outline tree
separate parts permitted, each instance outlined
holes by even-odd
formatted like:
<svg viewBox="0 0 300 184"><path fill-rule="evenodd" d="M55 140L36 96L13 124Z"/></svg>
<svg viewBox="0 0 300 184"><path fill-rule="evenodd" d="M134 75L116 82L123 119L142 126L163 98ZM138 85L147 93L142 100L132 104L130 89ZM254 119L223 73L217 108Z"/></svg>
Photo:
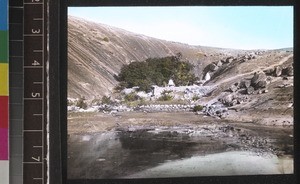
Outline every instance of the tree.
<svg viewBox="0 0 300 184"><path fill-rule="evenodd" d="M168 83L169 79L173 78L175 85L186 85L193 84L197 79L192 72L193 67L190 63L186 62L180 60L182 56L180 52L175 56L170 56L162 58L150 58L143 62L133 62L128 65L124 65L121 69L119 75L115 77L119 82L118 88L121 89L133 87L138 86L140 91L144 91L148 92L151 90L151 86L155 84L155 85L162 86L166 83Z"/></svg>

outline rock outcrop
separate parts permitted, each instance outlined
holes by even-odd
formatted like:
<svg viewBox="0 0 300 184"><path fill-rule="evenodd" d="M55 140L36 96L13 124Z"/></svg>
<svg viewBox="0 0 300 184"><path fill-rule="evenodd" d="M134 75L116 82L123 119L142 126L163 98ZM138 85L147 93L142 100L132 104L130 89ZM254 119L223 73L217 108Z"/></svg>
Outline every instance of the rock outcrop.
<svg viewBox="0 0 300 184"><path fill-rule="evenodd" d="M251 86L255 88L256 89L262 88L266 87L267 81L266 83L267 78L266 74L262 72L258 73L255 73L251 80Z"/></svg>

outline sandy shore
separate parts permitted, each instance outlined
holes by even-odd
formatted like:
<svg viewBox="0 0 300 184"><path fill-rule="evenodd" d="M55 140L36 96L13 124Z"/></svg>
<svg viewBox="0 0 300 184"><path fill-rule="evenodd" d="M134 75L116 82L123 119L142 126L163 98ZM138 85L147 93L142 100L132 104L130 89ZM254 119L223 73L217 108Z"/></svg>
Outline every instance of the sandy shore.
<svg viewBox="0 0 300 184"><path fill-rule="evenodd" d="M292 134L293 127L291 123L285 126L273 126L277 124L271 122L289 121L293 121L292 117L286 116L276 117L278 116L272 116L269 114L259 114L261 115L256 117L254 113L245 115L241 112L232 112L230 117L223 119L201 115L197 115L192 112L155 112L151 113L135 112L121 112L115 115L107 114L100 112L89 112L91 113L83 112L68 112L68 134L88 133L109 131L118 128L125 128L135 126L181 126L185 125L194 126L206 124L230 124L236 126L252 129L259 132L261 129L259 128L264 128L277 130L281 130L285 133L289 133ZM270 122L268 123L259 123L261 122Z"/></svg>

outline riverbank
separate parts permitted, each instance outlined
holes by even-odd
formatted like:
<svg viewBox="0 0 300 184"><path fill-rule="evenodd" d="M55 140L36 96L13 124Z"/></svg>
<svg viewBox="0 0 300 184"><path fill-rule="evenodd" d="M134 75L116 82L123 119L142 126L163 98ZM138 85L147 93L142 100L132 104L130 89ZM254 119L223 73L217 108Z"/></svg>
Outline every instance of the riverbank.
<svg viewBox="0 0 300 184"><path fill-rule="evenodd" d="M119 112L115 114L104 113L100 112L68 112L68 134L77 134L89 132L89 133L96 132L110 131L116 128L123 128L135 126L174 126L189 125L194 126L206 124L214 124L218 125L223 123L235 125L236 126L247 127L256 131L260 131L261 126L270 129L283 130L284 132L288 132L292 135L293 128L292 124L287 124L284 126L274 126L278 124L272 124L272 121L279 121L276 116L270 114L256 113L255 117L255 112L244 115L240 112L231 112L232 115L225 119L221 119L219 118L202 115L198 115L193 112L153 112L149 113L145 112L131 112ZM281 120L287 122L293 120L292 117L286 116L281 116ZM269 121L269 123L264 124L260 124L258 120L263 121Z"/></svg>

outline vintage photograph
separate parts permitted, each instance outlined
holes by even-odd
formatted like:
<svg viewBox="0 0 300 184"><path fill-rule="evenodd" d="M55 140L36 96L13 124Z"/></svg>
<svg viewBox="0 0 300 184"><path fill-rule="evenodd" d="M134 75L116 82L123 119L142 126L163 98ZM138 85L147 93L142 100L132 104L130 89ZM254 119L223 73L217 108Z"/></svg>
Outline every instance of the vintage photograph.
<svg viewBox="0 0 300 184"><path fill-rule="evenodd" d="M111 179L146 178L165 178L211 176L261 175L294 174L293 104L294 100L293 37L293 6L221 6L215 7L193 6L140 7L68 7L68 14L68 129L68 148L67 171L68 179Z"/></svg>

